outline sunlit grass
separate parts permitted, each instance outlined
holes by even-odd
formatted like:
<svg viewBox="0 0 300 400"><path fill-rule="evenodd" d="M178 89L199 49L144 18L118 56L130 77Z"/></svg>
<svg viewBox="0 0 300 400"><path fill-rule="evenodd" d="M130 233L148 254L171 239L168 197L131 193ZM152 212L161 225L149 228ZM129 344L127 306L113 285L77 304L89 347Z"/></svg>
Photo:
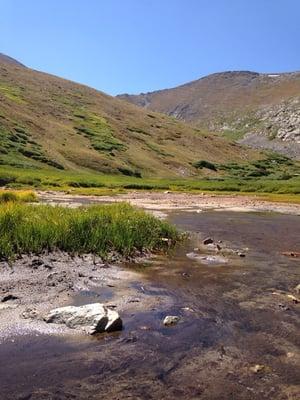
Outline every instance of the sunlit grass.
<svg viewBox="0 0 300 400"><path fill-rule="evenodd" d="M30 190L0 190L0 203L11 202L34 202L38 201L38 197L37 197L36 193Z"/></svg>
<svg viewBox="0 0 300 400"><path fill-rule="evenodd" d="M26 253L33 253L37 254L43 251L53 251L58 249L72 253L92 253L107 257L111 251L126 256L132 255L139 251L151 251L165 248L168 243L165 239L170 239L173 244L179 239L179 235L173 226L143 211L124 203L120 204L84 207L76 209L43 205L36 206L25 204L8 202L0 205L0 258L7 259Z"/></svg>
<svg viewBox="0 0 300 400"><path fill-rule="evenodd" d="M280 195L297 202L300 194L300 176L296 175L290 178L281 179L266 177L253 177L249 178L220 176L212 178L196 177L182 179L178 178L141 178L118 175L109 175L86 172L60 171L47 169L43 170L29 170L14 168L10 168L2 166L0 169L0 184L12 189L34 189L64 191L75 194L96 195L109 195L121 193L131 190L182 191L191 193L196 192L232 193L267 194Z"/></svg>

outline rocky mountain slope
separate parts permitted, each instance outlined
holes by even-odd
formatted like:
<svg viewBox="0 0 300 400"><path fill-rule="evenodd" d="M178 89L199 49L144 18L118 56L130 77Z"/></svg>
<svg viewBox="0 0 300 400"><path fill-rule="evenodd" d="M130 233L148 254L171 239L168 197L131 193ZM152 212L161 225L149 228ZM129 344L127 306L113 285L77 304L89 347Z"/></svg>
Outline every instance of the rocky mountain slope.
<svg viewBox="0 0 300 400"><path fill-rule="evenodd" d="M274 149L295 157L300 157L300 72L275 74L262 74L246 71L237 71L214 74L175 88L137 95L120 95L119 97L146 109L165 113L176 118L193 124L198 127L220 132L224 135L253 146Z"/></svg>
<svg viewBox="0 0 300 400"><path fill-rule="evenodd" d="M1 62L8 64L6 63L18 66L26 67L24 65L15 59L6 55L2 53L0 53L0 63L3 63Z"/></svg>
<svg viewBox="0 0 300 400"><path fill-rule="evenodd" d="M1 56L0 61L0 164L14 167L29 168L46 168L118 174L137 176L157 176L161 177L190 176L201 174L200 170L192 166L195 161L203 159L213 162L226 162L231 161L242 162L256 157L257 153L241 146L230 143L217 135L207 135L201 131L169 117L142 109L88 87L24 67L7 56Z"/></svg>

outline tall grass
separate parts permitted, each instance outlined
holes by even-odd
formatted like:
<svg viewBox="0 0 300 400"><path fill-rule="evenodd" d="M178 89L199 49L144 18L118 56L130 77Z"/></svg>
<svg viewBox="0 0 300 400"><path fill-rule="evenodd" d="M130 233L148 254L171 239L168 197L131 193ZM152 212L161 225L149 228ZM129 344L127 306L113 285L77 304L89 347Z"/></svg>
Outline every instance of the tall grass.
<svg viewBox="0 0 300 400"><path fill-rule="evenodd" d="M10 190L0 190L0 203L13 202L35 202L38 200L37 196L33 191L25 190L12 191Z"/></svg>
<svg viewBox="0 0 300 400"><path fill-rule="evenodd" d="M45 250L52 251L57 249L73 253L94 253L105 257L112 251L126 256L131 255L137 251L161 249L166 246L166 241L161 239L166 238L170 239L174 242L180 238L174 227L141 210L124 203L120 204L85 207L77 209L70 209L62 207L55 207L44 205L35 206L16 203L7 203L0 206L0 258L7 259L26 253L40 253Z"/></svg>

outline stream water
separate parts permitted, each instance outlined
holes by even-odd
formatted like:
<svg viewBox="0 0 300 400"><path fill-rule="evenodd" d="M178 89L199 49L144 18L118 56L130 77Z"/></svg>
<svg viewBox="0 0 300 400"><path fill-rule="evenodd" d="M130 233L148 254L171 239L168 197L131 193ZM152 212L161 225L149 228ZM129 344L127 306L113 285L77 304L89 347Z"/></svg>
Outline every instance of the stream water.
<svg viewBox="0 0 300 400"><path fill-rule="evenodd" d="M300 251L300 217L291 215L220 212L183 212L169 214L169 220L182 229L195 233L191 239L171 252L168 257L156 257L151 264L128 266L140 272L141 280L133 283L137 289L150 296L167 297L171 300L167 309L157 307L140 313L123 315L125 329L119 333L94 337L85 336L65 338L42 336L17 337L0 346L0 399L111 399L204 399L225 400L282 399L295 400L300 398L300 328L299 304L294 304L287 296L300 282L300 259L285 257L281 253L287 251ZM246 253L246 258L234 256L227 265L204 265L186 256L198 244L197 234L210 236ZM176 326L164 327L161 320L167 315L178 315L181 319ZM86 293L74 300L76 304L99 301L99 297ZM109 289L100 300L110 299L112 294Z"/></svg>

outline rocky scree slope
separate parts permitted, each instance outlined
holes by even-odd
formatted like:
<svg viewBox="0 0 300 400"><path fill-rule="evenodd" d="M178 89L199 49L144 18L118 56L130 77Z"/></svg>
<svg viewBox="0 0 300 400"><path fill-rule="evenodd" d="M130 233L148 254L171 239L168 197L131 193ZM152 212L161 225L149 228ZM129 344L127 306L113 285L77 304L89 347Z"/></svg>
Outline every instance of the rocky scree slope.
<svg viewBox="0 0 300 400"><path fill-rule="evenodd" d="M232 71L213 74L195 81L170 89L137 95L124 94L118 97L122 99L153 111L161 112L193 124L198 127L216 131L232 139L238 140L243 139L247 134L247 139L244 143L257 147L273 149L294 157L300 157L300 127L299 123L300 117L300 72L273 74L263 74L247 71Z"/></svg>

